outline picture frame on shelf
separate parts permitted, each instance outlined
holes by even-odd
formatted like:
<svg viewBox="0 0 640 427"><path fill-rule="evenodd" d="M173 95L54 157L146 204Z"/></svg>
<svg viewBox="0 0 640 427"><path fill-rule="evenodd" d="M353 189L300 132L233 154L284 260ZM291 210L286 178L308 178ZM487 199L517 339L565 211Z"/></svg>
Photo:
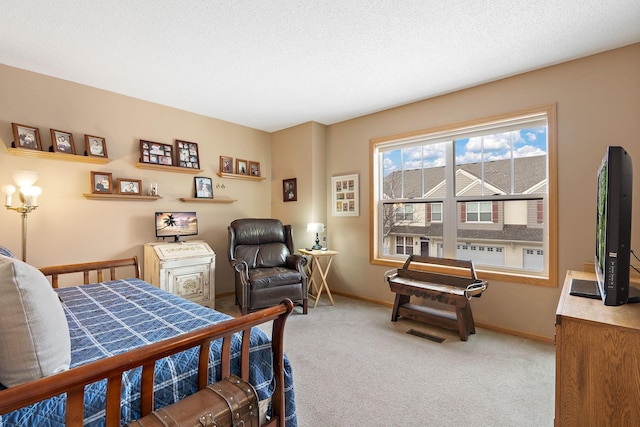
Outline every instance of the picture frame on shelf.
<svg viewBox="0 0 640 427"><path fill-rule="evenodd" d="M174 166L173 153L173 146L169 144L165 144L146 140L140 140L140 162L143 163L153 164L167 166Z"/></svg>
<svg viewBox="0 0 640 427"><path fill-rule="evenodd" d="M176 140L176 150L177 154L176 158L177 166L182 167L196 169L200 169L198 145L197 143L180 140Z"/></svg>
<svg viewBox="0 0 640 427"><path fill-rule="evenodd" d="M248 164L247 160L240 159L236 159L236 174L243 175L249 175Z"/></svg>
<svg viewBox="0 0 640 427"><path fill-rule="evenodd" d="M359 216L359 174L350 174L352 175L335 176L331 178L332 182L332 216Z"/></svg>
<svg viewBox="0 0 640 427"><path fill-rule="evenodd" d="M283 179L283 201L288 202L297 201L297 178L292 178L288 179Z"/></svg>
<svg viewBox="0 0 640 427"><path fill-rule="evenodd" d="M106 142L105 138L97 136L84 134L85 146L85 155L90 156L106 158L108 157L107 150Z"/></svg>
<svg viewBox="0 0 640 427"><path fill-rule="evenodd" d="M126 178L118 178L116 186L117 190L117 194L128 195L140 195L141 193L142 184L141 180L130 179Z"/></svg>
<svg viewBox="0 0 640 427"><path fill-rule="evenodd" d="M260 162L250 161L249 163L249 167L250 175L256 177L261 177Z"/></svg>
<svg viewBox="0 0 640 427"><path fill-rule="evenodd" d="M224 156L220 156L220 172L223 173L229 173L229 174L233 173L233 159L232 157Z"/></svg>
<svg viewBox="0 0 640 427"><path fill-rule="evenodd" d="M195 191L195 197L200 198L213 199L213 190L212 179L208 177L194 177Z"/></svg>
<svg viewBox="0 0 640 427"><path fill-rule="evenodd" d="M113 194L113 188L112 173L104 172L91 171L91 188L93 194Z"/></svg>
<svg viewBox="0 0 640 427"><path fill-rule="evenodd" d="M20 124L12 123L12 127L14 140L13 145L14 148L26 149L42 151L42 148L39 130L38 128Z"/></svg>
<svg viewBox="0 0 640 427"><path fill-rule="evenodd" d="M76 155L75 147L72 134L68 132L63 131L54 129L50 129L51 138L52 142L52 149L51 151L59 153L72 154Z"/></svg>

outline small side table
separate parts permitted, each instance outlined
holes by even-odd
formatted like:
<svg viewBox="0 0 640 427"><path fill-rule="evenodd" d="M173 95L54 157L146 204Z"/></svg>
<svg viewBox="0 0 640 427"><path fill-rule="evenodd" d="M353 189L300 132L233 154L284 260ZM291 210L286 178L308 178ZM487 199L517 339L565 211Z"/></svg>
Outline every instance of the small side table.
<svg viewBox="0 0 640 427"><path fill-rule="evenodd" d="M310 291L312 287L316 291L314 307L316 307L322 293L323 289L325 289L332 305L335 305L329 288L326 279L330 269L334 255L338 255L338 251L328 250L316 250L300 249L298 250L301 254L313 257L312 260L309 276L309 282L308 286ZM314 273L317 271L320 276L321 280L319 287L317 285ZM323 267L320 261L322 257L327 258L327 261L325 267Z"/></svg>

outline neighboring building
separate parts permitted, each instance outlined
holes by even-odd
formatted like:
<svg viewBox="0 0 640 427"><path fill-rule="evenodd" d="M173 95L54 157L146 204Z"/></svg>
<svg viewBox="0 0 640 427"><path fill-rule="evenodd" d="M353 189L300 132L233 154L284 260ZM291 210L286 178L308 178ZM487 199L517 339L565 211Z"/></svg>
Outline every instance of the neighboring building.
<svg viewBox="0 0 640 427"><path fill-rule="evenodd" d="M522 268L539 272L543 267L544 204L542 199L547 193L546 156L532 156L506 160L458 165L455 173L456 181L456 196L471 196L485 194L497 195L518 194L540 194L540 199L535 200L458 202L456 210L457 232L457 246L456 257L460 259L471 259L478 265L487 265ZM402 255L417 254L443 257L442 237L443 233L443 203L437 200L445 197L444 167L394 171L384 178L384 200L398 200L401 193L403 202L385 204L384 221L384 253L388 255ZM414 202L406 200L421 199Z"/></svg>

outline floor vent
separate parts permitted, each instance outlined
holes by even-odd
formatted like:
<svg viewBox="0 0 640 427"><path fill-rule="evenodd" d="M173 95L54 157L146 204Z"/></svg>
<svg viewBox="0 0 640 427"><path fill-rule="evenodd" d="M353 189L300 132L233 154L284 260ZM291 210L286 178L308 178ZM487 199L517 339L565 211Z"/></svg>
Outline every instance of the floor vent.
<svg viewBox="0 0 640 427"><path fill-rule="evenodd" d="M428 334L424 332L418 331L414 329L409 329L407 333L415 336L433 341L439 343L445 342L445 338L439 337L434 335Z"/></svg>

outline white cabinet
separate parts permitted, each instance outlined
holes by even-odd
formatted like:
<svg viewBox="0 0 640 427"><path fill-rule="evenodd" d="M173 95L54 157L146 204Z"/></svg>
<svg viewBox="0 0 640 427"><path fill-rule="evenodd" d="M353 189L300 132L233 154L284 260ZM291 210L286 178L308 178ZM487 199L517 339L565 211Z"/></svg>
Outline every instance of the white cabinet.
<svg viewBox="0 0 640 427"><path fill-rule="evenodd" d="M144 245L144 280L162 289L202 305L215 309L215 253L205 241L185 241L176 243L148 243Z"/></svg>

